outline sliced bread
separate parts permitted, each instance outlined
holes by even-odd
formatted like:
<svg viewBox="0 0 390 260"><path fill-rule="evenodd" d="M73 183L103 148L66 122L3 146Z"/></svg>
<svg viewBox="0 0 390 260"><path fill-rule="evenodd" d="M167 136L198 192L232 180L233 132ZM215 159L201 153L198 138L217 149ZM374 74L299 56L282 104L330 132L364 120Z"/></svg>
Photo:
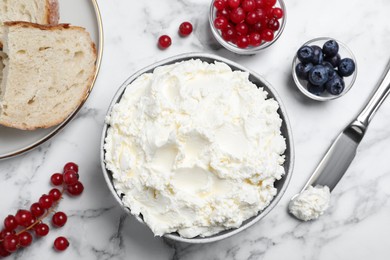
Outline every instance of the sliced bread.
<svg viewBox="0 0 390 260"><path fill-rule="evenodd" d="M5 22L5 27L3 52L6 56L3 60L4 66L2 80L0 86L1 91L0 98L0 124L10 127L26 130L32 130L38 128L47 128L58 124L65 120L86 98L95 74L96 48L89 35L84 28L62 24L52 26L21 22Z"/></svg>
<svg viewBox="0 0 390 260"><path fill-rule="evenodd" d="M9 21L23 21L41 24L57 24L59 20L59 13L58 9L59 7L58 0L0 0L0 38L1 39L4 32L3 23ZM1 48L2 44L0 39L0 48Z"/></svg>

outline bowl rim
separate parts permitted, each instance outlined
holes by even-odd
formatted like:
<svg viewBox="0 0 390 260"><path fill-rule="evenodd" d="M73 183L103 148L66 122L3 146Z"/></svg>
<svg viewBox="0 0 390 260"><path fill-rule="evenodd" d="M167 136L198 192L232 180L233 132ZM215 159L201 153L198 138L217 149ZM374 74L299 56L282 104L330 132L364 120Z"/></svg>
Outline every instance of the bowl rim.
<svg viewBox="0 0 390 260"><path fill-rule="evenodd" d="M317 42L324 41L333 40L337 42L339 46L341 46L348 55L348 57L343 58L349 58L353 60L355 64L355 70L352 75L347 78L351 77L351 81L348 86L346 86L344 90L341 94L337 95L323 96L318 96L309 92L306 87L302 85L296 73L295 68L299 61L297 55L297 51L293 57L292 66L292 76L296 86L305 96L313 100L320 101L327 101L334 100L343 96L351 89L355 82L357 77L358 67L357 61L355 56L351 49L343 42L331 37L322 36L318 37L309 40L301 45L298 49L304 46L312 44Z"/></svg>
<svg viewBox="0 0 390 260"><path fill-rule="evenodd" d="M284 106L279 95L273 87L263 77L252 71L228 59L212 54L197 52L191 52L173 56L154 63L134 73L121 85L112 99L106 114L107 117L111 114L113 107L119 101L128 85L141 75L160 66L171 64L182 61L194 59L209 60L226 63L232 70L240 70L245 72L261 81L262 87L266 89L268 96L274 98L278 103L279 107L278 112L282 119L282 125L285 129L284 137L286 141L286 150L284 154L285 156L288 150L288 156L283 165L288 169L279 181L284 181L280 189L266 208L255 216L247 220L248 222L237 228L227 230L223 235L218 233L209 237L184 238L172 233L162 235L169 239L180 242L196 244L210 243L224 239L234 235L250 227L268 214L276 205L279 202L286 190L290 181L294 165L295 154L291 126ZM105 154L104 145L107 131L109 124L105 121L101 137L100 150L100 161L103 174L107 185L112 194L121 207L130 215L134 216L139 222L147 226L140 216L131 214L130 209L124 205L119 195L116 191L113 184L111 173L106 169L104 160Z"/></svg>
<svg viewBox="0 0 390 260"><path fill-rule="evenodd" d="M255 54L262 50L263 50L272 45L279 39L283 32L286 25L287 17L286 4L285 6L284 0L276 0L283 12L283 17L278 21L282 20L280 27L275 35L273 40L269 42L264 42L258 46L254 47L245 48L245 49L237 47L235 44L225 41L220 34L218 29L214 25L215 13L215 8L213 4L217 0L213 0L210 5L209 12L209 22L210 28L215 39L224 47L230 51L237 54L248 55Z"/></svg>

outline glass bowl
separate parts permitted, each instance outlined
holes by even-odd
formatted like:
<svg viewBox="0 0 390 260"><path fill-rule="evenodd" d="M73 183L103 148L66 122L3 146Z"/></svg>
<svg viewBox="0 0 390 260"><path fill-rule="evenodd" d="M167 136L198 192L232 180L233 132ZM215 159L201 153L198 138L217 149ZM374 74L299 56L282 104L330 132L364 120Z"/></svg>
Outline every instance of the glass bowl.
<svg viewBox="0 0 390 260"><path fill-rule="evenodd" d="M352 87L356 79L357 73L357 64L356 59L354 55L351 50L347 46L347 45L335 39L327 37L318 37L320 38L315 38L303 44L300 48L304 46L311 46L316 45L322 48L325 42L329 40L334 40L338 43L339 47L339 52L341 59L345 58L349 58L353 60L355 64L355 69L352 75L347 77L343 77L345 84L344 90L338 95L333 95L325 90L321 95L316 95L308 91L307 86L308 81L306 80L300 79L297 75L295 68L300 62L298 58L296 53L293 59L292 66L292 75L295 83L299 90L306 96L311 99L319 101L326 101L336 99L346 94Z"/></svg>
<svg viewBox="0 0 390 260"><path fill-rule="evenodd" d="M273 40L268 42L264 41L258 46L254 47L249 45L247 48L240 48L235 44L231 42L225 40L222 36L220 30L215 27L214 22L216 15L217 10L214 6L214 2L217 0L213 0L211 3L209 13L209 24L213 35L216 40L224 47L230 51L236 53L236 54L247 55L255 54L260 51L270 46L277 41L277 40L281 35L284 29L286 22L286 8L285 4L283 0L277 0L275 6L281 8L283 11L283 17L278 20L280 24L279 30L275 31Z"/></svg>

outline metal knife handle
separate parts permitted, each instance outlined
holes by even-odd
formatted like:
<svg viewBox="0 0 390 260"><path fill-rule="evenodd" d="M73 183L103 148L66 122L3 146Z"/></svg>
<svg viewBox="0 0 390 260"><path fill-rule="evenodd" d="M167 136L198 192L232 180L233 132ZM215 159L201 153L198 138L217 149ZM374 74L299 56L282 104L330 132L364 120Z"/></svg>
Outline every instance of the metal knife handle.
<svg viewBox="0 0 390 260"><path fill-rule="evenodd" d="M364 133L371 120L380 106L383 102L390 92L390 60L387 65L384 73L381 78L380 83L363 109L352 124L358 126Z"/></svg>

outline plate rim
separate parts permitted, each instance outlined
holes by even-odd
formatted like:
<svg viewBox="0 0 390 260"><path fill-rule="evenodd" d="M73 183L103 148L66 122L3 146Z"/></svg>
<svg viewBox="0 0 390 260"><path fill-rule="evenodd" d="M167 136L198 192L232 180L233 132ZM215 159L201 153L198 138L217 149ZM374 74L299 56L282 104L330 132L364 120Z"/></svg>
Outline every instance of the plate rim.
<svg viewBox="0 0 390 260"><path fill-rule="evenodd" d="M60 124L55 127L52 131L43 137L27 146L13 151L2 154L0 154L0 160L14 157L25 153L36 148L44 143L53 137L57 134L76 116L87 100L94 87L100 70L103 54L104 42L104 38L102 18L99 6L96 0L88 0L92 3L95 15L96 23L97 21L98 40L97 44L98 46L97 51L96 68L92 82L87 92L79 106Z"/></svg>

